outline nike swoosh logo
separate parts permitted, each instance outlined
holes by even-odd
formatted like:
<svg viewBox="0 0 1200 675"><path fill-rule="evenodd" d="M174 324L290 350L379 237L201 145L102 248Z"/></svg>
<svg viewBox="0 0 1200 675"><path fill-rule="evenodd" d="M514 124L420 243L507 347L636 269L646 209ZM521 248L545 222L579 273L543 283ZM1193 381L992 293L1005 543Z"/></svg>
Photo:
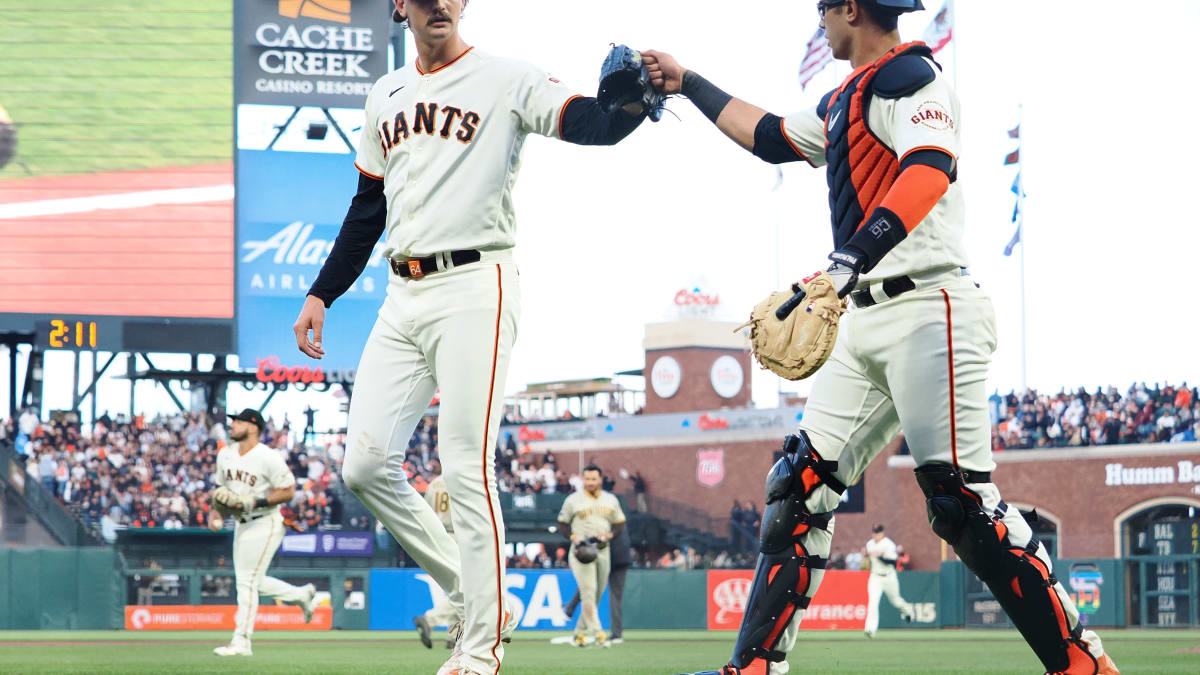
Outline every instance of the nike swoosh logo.
<svg viewBox="0 0 1200 675"><path fill-rule="evenodd" d="M393 95L397 92L405 88L403 85L389 93L389 97Z"/></svg>
<svg viewBox="0 0 1200 675"><path fill-rule="evenodd" d="M826 128L832 130L838 119L839 119L842 112L841 110L838 110L828 124Z"/></svg>

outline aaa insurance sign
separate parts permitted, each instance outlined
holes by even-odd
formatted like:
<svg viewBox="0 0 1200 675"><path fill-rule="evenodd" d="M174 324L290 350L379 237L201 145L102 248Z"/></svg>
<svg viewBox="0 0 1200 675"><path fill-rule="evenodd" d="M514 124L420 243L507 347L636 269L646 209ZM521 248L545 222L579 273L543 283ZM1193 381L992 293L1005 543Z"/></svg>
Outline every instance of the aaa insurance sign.
<svg viewBox="0 0 1200 675"><path fill-rule="evenodd" d="M386 73L391 4L388 0L240 0L235 3L235 100L239 103L361 108L374 81Z"/></svg>
<svg viewBox="0 0 1200 675"><path fill-rule="evenodd" d="M868 571L829 570L825 572L820 586L800 624L800 629L853 629L862 630L865 626L868 599L867 594ZM707 586L708 630L736 630L740 627L754 574L753 570L709 570Z"/></svg>

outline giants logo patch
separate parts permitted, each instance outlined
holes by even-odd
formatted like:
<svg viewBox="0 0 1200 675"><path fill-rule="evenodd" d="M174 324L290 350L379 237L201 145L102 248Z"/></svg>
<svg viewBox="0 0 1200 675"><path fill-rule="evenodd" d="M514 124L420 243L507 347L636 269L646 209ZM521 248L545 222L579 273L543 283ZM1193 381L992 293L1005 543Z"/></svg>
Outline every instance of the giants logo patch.
<svg viewBox="0 0 1200 675"><path fill-rule="evenodd" d="M938 131L947 131L955 129L955 123L951 116L941 104L935 101L925 101L918 107L917 112L909 119L913 125L922 125Z"/></svg>

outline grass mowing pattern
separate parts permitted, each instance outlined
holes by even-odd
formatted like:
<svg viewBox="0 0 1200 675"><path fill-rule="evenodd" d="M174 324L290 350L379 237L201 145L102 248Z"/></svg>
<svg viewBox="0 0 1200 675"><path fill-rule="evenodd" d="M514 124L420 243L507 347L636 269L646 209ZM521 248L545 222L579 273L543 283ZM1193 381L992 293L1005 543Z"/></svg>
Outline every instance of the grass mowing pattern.
<svg viewBox="0 0 1200 675"><path fill-rule="evenodd" d="M261 632L256 636L253 658L213 656L211 649L229 639L228 633L196 632L52 631L0 631L0 673L289 673L382 673L432 675L450 653L441 646L442 633L435 633L434 650L423 649L412 632L359 631L305 632ZM1015 631L894 631L882 631L872 641L855 631L836 632L822 631L802 632L791 659L793 673L983 674L1042 673L1040 665ZM720 666L728 656L735 636L727 631L627 631L625 643L605 650L548 644L554 633L519 633L508 651L503 672L515 675L661 675ZM1106 646L1123 673L1190 674L1200 672L1200 653L1179 653L1200 647L1200 630L1100 630Z"/></svg>
<svg viewBox="0 0 1200 675"><path fill-rule="evenodd" d="M232 4L230 0L107 0L101 3L83 3L60 0L2 0L0 10L0 102L18 127L17 157L0 171L0 179L229 162L232 156Z"/></svg>

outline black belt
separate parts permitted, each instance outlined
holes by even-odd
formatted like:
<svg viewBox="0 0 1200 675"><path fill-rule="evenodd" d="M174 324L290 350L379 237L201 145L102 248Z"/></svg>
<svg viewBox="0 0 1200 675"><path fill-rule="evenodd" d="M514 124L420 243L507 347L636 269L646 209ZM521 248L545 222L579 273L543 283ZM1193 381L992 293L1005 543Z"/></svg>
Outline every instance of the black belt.
<svg viewBox="0 0 1200 675"><path fill-rule="evenodd" d="M269 515L270 512L263 512L256 514L243 516L239 517L239 521L244 524L258 519L263 517Z"/></svg>
<svg viewBox="0 0 1200 675"><path fill-rule="evenodd" d="M436 255L431 257L402 260L389 259L389 263L393 273L406 278L410 277L416 279L438 271ZM449 260L456 266L477 262L481 260L481 253L477 250L458 250L449 252Z"/></svg>
<svg viewBox="0 0 1200 675"><path fill-rule="evenodd" d="M984 483L991 483L990 472L982 472L959 470L965 484Z"/></svg>
<svg viewBox="0 0 1200 675"><path fill-rule="evenodd" d="M882 289L885 295L890 299L917 288L914 281L909 276L905 275L888 279L882 282ZM872 306L878 303L872 296L869 288L850 293L856 308L863 308Z"/></svg>

